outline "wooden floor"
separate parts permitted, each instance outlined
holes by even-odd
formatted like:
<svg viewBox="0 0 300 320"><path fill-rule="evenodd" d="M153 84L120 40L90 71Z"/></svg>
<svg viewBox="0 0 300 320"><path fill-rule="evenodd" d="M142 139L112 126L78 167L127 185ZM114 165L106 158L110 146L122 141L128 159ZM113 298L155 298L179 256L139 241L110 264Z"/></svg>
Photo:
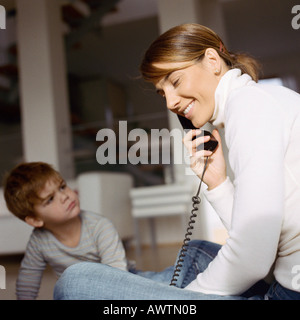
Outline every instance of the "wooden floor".
<svg viewBox="0 0 300 320"><path fill-rule="evenodd" d="M173 244L169 245L161 245L154 249L150 247L142 247L141 255L137 256L134 247L130 247L126 249L127 257L130 260L135 260L137 269L148 271L159 271L175 263L176 257L179 250L180 250L181 244ZM4 266L6 271L6 289L0 291L0 300L12 300L16 299L15 292L15 285L20 264L23 255L15 255L13 256L0 256L0 265ZM56 276L49 266L45 271L43 277L38 299L43 300L51 300L54 286L56 281Z"/></svg>

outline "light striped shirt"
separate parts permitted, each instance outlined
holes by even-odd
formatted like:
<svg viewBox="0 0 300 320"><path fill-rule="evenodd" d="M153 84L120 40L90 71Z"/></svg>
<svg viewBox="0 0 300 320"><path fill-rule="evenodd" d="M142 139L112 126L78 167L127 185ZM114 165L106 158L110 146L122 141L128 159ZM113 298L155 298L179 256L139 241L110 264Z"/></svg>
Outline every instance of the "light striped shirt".
<svg viewBox="0 0 300 320"><path fill-rule="evenodd" d="M116 230L113 225L107 218L95 213L81 211L80 216L82 221L80 242L75 248L68 247L59 242L49 230L35 228L32 233L28 243L24 257L22 261L16 285L16 293L18 299L35 299L38 294L43 272L47 264L51 266L58 277L62 274L65 269L71 265L79 262L86 261L96 262L106 264L120 269L127 270L127 262L124 248Z"/></svg>

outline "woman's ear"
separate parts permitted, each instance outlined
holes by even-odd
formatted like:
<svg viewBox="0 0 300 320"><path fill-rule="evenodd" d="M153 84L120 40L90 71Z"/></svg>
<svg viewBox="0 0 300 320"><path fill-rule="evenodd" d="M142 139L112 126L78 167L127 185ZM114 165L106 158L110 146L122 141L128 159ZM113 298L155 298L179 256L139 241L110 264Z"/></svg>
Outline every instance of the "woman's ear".
<svg viewBox="0 0 300 320"><path fill-rule="evenodd" d="M25 217L25 221L28 225L38 228L42 227L44 224L44 223L40 218L33 216L30 215Z"/></svg>
<svg viewBox="0 0 300 320"><path fill-rule="evenodd" d="M207 48L209 49L206 49L204 57L205 58L205 62L207 66L213 73L217 75L221 73L222 66L221 59L219 55L216 50L212 48Z"/></svg>

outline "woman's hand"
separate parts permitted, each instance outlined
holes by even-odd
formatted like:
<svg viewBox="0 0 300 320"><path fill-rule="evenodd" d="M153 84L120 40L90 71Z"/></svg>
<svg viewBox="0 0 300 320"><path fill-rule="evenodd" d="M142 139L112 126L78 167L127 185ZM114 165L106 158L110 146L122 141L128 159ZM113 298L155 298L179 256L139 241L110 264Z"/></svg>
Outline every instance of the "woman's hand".
<svg viewBox="0 0 300 320"><path fill-rule="evenodd" d="M226 180L226 165L222 149L221 137L220 136L218 130L215 129L212 133L218 142L218 146L214 152L203 150L197 151L197 147L201 144L210 140L210 136L200 136L193 140L194 137L200 135L201 131L200 128L196 130L191 130L184 136L183 142L189 153L191 162L191 168L196 175L200 178L202 177L203 170L206 158L206 157L210 157L209 158L205 174L204 173L203 181L208 187L208 191L216 187Z"/></svg>

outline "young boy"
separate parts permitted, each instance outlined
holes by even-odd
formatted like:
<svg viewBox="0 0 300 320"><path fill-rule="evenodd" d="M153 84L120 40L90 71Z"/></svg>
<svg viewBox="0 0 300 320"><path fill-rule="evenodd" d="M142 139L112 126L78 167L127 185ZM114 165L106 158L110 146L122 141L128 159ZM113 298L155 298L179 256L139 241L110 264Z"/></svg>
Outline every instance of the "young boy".
<svg viewBox="0 0 300 320"><path fill-rule="evenodd" d="M127 262L125 256L125 251L116 230L110 221L106 218L97 214L81 210L77 193L69 188L59 173L48 164L41 162L20 163L6 178L4 195L8 209L15 215L34 228L28 243L24 257L21 264L16 286L17 299L35 299L38 293L43 272L48 263L59 277L66 268L73 264L84 261L100 262L120 269L127 270Z"/></svg>

